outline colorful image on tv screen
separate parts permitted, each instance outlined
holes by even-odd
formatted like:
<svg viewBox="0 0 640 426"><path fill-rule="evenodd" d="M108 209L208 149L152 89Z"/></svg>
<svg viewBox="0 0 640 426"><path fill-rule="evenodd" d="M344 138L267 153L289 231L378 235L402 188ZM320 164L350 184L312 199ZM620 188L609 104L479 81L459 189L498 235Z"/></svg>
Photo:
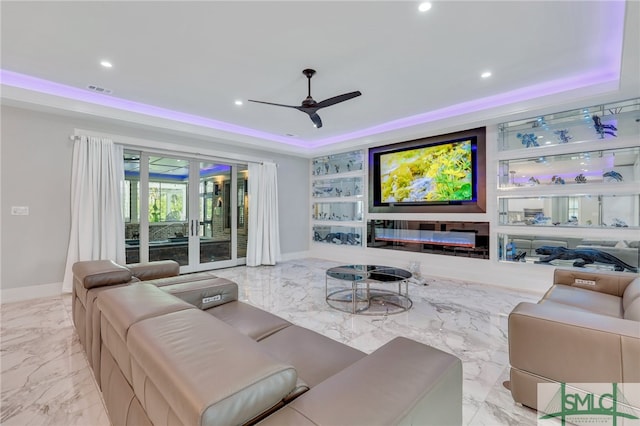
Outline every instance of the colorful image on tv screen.
<svg viewBox="0 0 640 426"><path fill-rule="evenodd" d="M382 203L435 202L454 201L464 201L473 199L472 180L472 144L470 140L458 142L436 145L390 153L380 155L380 183L381 195L380 199Z"/></svg>

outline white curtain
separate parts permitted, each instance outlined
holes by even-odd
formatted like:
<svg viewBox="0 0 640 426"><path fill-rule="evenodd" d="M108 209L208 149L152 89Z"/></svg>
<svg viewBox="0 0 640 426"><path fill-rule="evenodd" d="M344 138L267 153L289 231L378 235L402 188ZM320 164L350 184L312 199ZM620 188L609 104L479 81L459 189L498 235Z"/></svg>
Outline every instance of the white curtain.
<svg viewBox="0 0 640 426"><path fill-rule="evenodd" d="M274 265L280 260L280 249L278 216L277 167L274 163L255 164L250 162L248 166L249 176L249 186L248 190L249 206L248 238L246 262L247 266Z"/></svg>
<svg viewBox="0 0 640 426"><path fill-rule="evenodd" d="M72 292L72 266L76 261L110 259L122 264L126 263L124 243L124 226L121 207L121 191L124 180L123 147L114 143L109 139L82 136L76 139L73 152L71 192L71 228L62 292Z"/></svg>

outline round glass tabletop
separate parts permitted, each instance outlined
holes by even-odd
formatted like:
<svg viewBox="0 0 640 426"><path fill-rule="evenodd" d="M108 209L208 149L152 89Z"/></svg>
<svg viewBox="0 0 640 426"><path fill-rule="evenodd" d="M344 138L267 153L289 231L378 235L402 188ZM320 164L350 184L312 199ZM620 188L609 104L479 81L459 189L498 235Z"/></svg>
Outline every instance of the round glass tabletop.
<svg viewBox="0 0 640 426"><path fill-rule="evenodd" d="M328 269L326 273L328 276L336 279L350 281L361 281L367 279L384 282L390 282L407 280L412 277L412 274L408 271L398 268L386 266L374 265L344 265Z"/></svg>

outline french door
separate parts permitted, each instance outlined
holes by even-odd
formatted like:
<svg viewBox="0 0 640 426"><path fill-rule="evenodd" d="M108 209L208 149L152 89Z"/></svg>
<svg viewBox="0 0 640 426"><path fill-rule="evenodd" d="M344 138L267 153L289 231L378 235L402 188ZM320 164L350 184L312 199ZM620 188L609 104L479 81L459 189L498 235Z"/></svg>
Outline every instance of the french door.
<svg viewBox="0 0 640 426"><path fill-rule="evenodd" d="M181 273L245 264L247 233L247 216L248 212L247 193L248 178L246 165L240 165L227 162L202 160L141 152L125 151L125 187L123 191L123 206L127 263L172 259L179 263Z"/></svg>

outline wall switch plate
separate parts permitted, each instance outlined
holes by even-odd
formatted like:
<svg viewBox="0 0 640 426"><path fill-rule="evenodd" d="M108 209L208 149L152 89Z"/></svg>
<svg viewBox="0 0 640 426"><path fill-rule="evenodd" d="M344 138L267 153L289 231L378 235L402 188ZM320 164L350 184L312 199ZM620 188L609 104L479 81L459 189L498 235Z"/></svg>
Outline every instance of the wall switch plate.
<svg viewBox="0 0 640 426"><path fill-rule="evenodd" d="M14 215L29 215L29 207L27 206L12 206L11 209L11 214Z"/></svg>

